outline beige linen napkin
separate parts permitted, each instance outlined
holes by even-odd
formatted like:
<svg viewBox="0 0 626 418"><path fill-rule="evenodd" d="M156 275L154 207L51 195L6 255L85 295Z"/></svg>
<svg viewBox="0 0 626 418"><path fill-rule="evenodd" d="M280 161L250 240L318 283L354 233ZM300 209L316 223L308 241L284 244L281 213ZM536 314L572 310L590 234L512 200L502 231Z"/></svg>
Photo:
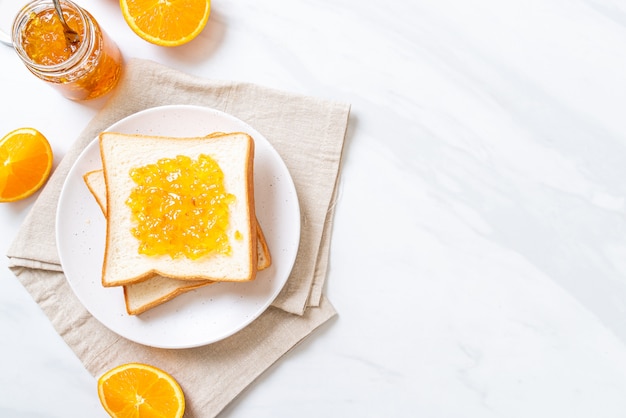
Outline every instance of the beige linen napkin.
<svg viewBox="0 0 626 418"><path fill-rule="evenodd" d="M55 328L94 376L124 362L139 361L156 365L172 373L179 381L187 396L187 417L210 417L216 415L257 377L306 336L335 315L335 310L321 292L327 271L335 192L350 105L284 92L247 83L208 80L188 75L149 61L133 59L128 62L120 84L105 106L87 126L60 164L35 203L8 252L10 267L49 318ZM55 243L55 219L58 197L67 173L83 148L104 129L124 117L144 109L165 104L191 104L207 106L232 114L250 124L269 140L284 160L295 182L301 209L302 227L300 245L294 268L283 291L269 309L249 326L227 339L204 347L180 350L155 349L134 343L111 332L90 315L73 294L62 272Z"/></svg>

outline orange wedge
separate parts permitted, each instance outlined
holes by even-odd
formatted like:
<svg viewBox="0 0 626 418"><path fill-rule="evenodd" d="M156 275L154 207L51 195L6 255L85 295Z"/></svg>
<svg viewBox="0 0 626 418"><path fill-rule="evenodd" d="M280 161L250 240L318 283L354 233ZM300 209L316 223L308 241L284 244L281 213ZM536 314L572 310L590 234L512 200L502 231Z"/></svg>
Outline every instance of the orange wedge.
<svg viewBox="0 0 626 418"><path fill-rule="evenodd" d="M118 366L103 374L98 381L98 396L103 406L112 418L179 418L183 416L185 408L185 400L181 387L172 376L156 367L139 363L129 363Z"/></svg>
<svg viewBox="0 0 626 418"><path fill-rule="evenodd" d="M157 45L170 47L184 44L195 38L206 26L210 13L210 0L120 0L120 6L124 19L132 30L143 39Z"/></svg>
<svg viewBox="0 0 626 418"><path fill-rule="evenodd" d="M0 141L0 202L11 202L25 198L36 192L45 183L49 176L52 167L53 155L51 147L48 141L40 132L33 128L19 128L5 135Z"/></svg>

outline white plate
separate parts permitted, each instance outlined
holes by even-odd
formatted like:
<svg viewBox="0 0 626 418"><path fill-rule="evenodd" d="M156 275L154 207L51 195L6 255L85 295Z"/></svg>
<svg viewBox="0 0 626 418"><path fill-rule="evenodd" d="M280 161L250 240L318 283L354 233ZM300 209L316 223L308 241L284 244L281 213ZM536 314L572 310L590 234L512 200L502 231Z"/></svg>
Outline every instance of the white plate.
<svg viewBox="0 0 626 418"><path fill-rule="evenodd" d="M300 210L294 184L285 164L272 146L261 134L237 118L210 108L194 106L164 106L150 109L134 114L116 123L106 130L115 132L175 136L201 136L216 131L228 132L237 131L249 133L255 139L255 156L254 161L256 214L266 238L272 257L272 266L258 273L254 281L246 283L219 283L189 292L137 316L127 315L125 308L122 288L105 288L100 284L105 240L105 221L99 207L81 178L88 171L101 168L99 149L97 138L83 151L68 174L59 199L56 226L57 242L61 263L69 284L80 301L91 314L112 331L130 340L149 346L164 348L187 348L209 344L227 337L242 329L265 311L283 287L292 269L298 249L300 234Z"/></svg>

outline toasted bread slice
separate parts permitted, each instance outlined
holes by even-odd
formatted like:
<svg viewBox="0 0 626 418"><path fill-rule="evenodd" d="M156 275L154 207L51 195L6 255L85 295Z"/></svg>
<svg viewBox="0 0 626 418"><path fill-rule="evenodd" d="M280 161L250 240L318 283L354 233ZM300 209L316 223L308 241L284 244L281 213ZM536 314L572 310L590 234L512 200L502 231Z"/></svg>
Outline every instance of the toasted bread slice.
<svg viewBox="0 0 626 418"><path fill-rule="evenodd" d="M173 138L104 132L100 136L100 149L106 186L107 226L102 282L105 287L137 283L156 275L182 280L247 281L255 278L257 269L257 231L254 207L253 170L254 143L251 137L244 133L234 133L202 138ZM172 257L168 255L144 255L139 252L140 243L133 235L134 220L126 202L136 184L129 175L132 169L155 163L162 159L183 156L195 159L204 154L211 157L222 169L224 186L227 192L235 197L228 207L229 224L226 233L229 238L230 252L207 255L195 260L185 257Z"/></svg>

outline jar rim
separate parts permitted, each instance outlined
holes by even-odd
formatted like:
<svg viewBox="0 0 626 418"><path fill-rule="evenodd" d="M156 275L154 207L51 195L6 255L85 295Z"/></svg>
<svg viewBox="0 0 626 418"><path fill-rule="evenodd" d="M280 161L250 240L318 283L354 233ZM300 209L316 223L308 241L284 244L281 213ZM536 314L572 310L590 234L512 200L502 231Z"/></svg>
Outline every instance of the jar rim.
<svg viewBox="0 0 626 418"><path fill-rule="evenodd" d="M82 24L81 42L78 49L66 60L57 64L47 65L34 62L24 49L21 41L23 33L22 28L32 19L31 12L37 13L51 9L54 11L54 6L51 0L33 0L23 6L16 16L13 22L12 35L12 40L14 48L23 61L31 68L38 71L46 73L54 73L63 72L70 69L79 63L88 52L91 44L90 34L94 33L88 29L91 22L84 10L75 3L70 0L60 0L61 4L74 10L81 20Z"/></svg>

